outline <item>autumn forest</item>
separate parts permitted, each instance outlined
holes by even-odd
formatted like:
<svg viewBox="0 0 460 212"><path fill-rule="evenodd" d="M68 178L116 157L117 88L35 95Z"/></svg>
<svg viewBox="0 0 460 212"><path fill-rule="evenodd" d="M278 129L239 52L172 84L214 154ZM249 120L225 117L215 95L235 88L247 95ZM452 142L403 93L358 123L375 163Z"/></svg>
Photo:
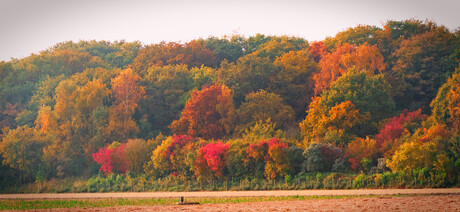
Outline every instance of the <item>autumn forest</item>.
<svg viewBox="0 0 460 212"><path fill-rule="evenodd" d="M102 191L270 189L421 187L451 187L460 185L460 30L453 31L432 21L411 20L388 21L381 26L357 25L324 40L311 42L299 37L256 35L247 37L236 34L222 37L201 38L186 42L166 42L144 45L138 42L80 41L59 43L48 49L24 58L0 62L0 192L97 192ZM64 188L53 186L53 182L69 186Z"/></svg>

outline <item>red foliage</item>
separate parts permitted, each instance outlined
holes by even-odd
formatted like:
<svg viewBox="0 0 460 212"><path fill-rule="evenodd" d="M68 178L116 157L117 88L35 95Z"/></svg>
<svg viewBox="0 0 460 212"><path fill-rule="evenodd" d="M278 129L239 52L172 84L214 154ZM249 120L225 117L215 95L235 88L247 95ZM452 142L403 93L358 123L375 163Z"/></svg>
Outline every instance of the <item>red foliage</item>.
<svg viewBox="0 0 460 212"><path fill-rule="evenodd" d="M273 138L268 141L269 142L262 140L258 143L250 145L248 149L246 150L248 157L247 159L252 160L257 163L261 162L265 164L264 171L264 175L269 179L274 179L278 176L283 176L286 172L289 166L288 156L286 150L288 146L287 144L280 142L278 138Z"/></svg>
<svg viewBox="0 0 460 212"><path fill-rule="evenodd" d="M93 154L92 156L95 162L101 165L101 166L100 170L105 174L109 174L115 172L120 173L124 173L127 171L128 163L124 156L124 150L125 144L123 144L119 147L110 149L107 147L100 148L98 152Z"/></svg>
<svg viewBox="0 0 460 212"><path fill-rule="evenodd" d="M351 164L351 168L355 170L359 170L361 162L364 158L371 160L373 160L377 159L378 154L378 150L376 147L376 141L367 137L366 139L362 138L357 138L348 144L348 148L346 150L346 154L345 154ZM360 167L362 168L366 168L367 167Z"/></svg>
<svg viewBox="0 0 460 212"><path fill-rule="evenodd" d="M268 148L268 144L266 141L262 140L261 142L255 144L251 144L247 150L246 152L247 152L248 157L253 159L257 161L263 159L264 161L267 156Z"/></svg>
<svg viewBox="0 0 460 212"><path fill-rule="evenodd" d="M408 133L412 132L418 128L422 121L426 119L427 115L422 114L420 109L412 112L405 110L398 116L388 119L384 126L380 129L378 134L375 135L375 139L377 142L377 146L382 152L386 154L391 153L399 146L397 140L402 136L405 131Z"/></svg>
<svg viewBox="0 0 460 212"><path fill-rule="evenodd" d="M284 143L280 142L278 138L273 138L268 141L269 142L262 140L258 143L254 144L251 144L247 150L248 157L252 158L256 160L260 160L262 159L266 161L270 160L271 155L268 153L273 152L275 152L277 148L278 149L283 149L288 147L288 145Z"/></svg>
<svg viewBox="0 0 460 212"><path fill-rule="evenodd" d="M113 150L114 149L107 149L107 147L104 147L100 149L99 150L97 153L93 153L92 156L95 162L101 165L100 170L105 174L111 173L113 168L113 164L111 156L110 156Z"/></svg>
<svg viewBox="0 0 460 212"><path fill-rule="evenodd" d="M175 153L176 148L177 149L180 149L190 143L194 139L190 136L186 135L174 135L173 140L173 141L166 149L163 153L163 154L166 159L170 159Z"/></svg>
<svg viewBox="0 0 460 212"><path fill-rule="evenodd" d="M225 165L227 157L228 151L230 147L228 144L225 144L218 141L217 143L210 143L205 146L201 147L199 150L199 155L197 159L196 160L196 165L202 167L206 167L212 170L213 171L215 176L220 178L223 174L223 169Z"/></svg>

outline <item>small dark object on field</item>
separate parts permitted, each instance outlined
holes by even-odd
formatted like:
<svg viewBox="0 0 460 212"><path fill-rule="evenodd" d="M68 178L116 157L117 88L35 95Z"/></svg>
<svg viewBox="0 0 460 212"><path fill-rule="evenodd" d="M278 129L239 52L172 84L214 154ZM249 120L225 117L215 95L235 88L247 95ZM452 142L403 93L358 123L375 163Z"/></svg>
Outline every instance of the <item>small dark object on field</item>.
<svg viewBox="0 0 460 212"><path fill-rule="evenodd" d="M180 197L180 202L176 203L179 205L197 205L201 203L198 202L186 202L184 201L184 197Z"/></svg>

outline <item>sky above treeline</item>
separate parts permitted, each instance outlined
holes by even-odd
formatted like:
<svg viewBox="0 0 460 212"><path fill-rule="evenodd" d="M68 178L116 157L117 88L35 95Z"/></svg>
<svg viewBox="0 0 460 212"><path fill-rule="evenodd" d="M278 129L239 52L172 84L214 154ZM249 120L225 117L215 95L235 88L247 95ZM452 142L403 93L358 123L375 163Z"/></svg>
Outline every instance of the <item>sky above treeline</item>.
<svg viewBox="0 0 460 212"><path fill-rule="evenodd" d="M226 1L210 0L85 0L0 0L0 60L8 61L12 58L22 58L49 48L60 42L72 40L76 42L80 40L139 41L143 44L158 43L162 41L186 42L195 39L236 34L251 36L259 33L267 35L286 35L302 37L309 41L322 40L348 28L359 24L381 26L388 20L400 20L411 19L430 20L447 27L454 32L460 25L460 0L454 0L315 0L230 0Z"/></svg>

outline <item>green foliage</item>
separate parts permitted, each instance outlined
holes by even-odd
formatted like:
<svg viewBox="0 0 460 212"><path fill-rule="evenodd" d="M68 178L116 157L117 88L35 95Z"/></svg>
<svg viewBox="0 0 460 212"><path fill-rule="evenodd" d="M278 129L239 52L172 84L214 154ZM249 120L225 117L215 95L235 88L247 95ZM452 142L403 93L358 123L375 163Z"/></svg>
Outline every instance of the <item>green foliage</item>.
<svg viewBox="0 0 460 212"><path fill-rule="evenodd" d="M8 131L0 144L0 152L2 156L2 164L10 167L19 170L20 176L19 176L21 181L31 178L34 180L38 172L45 168L46 164L43 160L43 149L49 142L49 136L47 139L46 135L40 133L34 129L26 126Z"/></svg>
<svg viewBox="0 0 460 212"><path fill-rule="evenodd" d="M447 59L453 52L453 36L445 27L440 27L421 34L415 35L408 39L402 41L398 50L392 55L397 58L392 69L387 76L390 80L392 87L392 93L398 106L414 110L424 106L427 107L431 101L436 95L437 91L446 80L450 71L448 68L449 64Z"/></svg>
<svg viewBox="0 0 460 212"><path fill-rule="evenodd" d="M361 136L375 134L377 129L377 124L382 120L389 117L394 114L395 105L389 94L389 86L381 75L368 76L370 75L363 71L350 71L349 73L340 78L331 85L330 90L325 91L321 96L322 101L327 107L332 107L339 103L346 101L350 101L359 111L363 115L368 114L370 115L370 119L361 125L355 132L356 135Z"/></svg>
<svg viewBox="0 0 460 212"><path fill-rule="evenodd" d="M285 134L282 130L276 129L276 124L271 122L271 121L270 117L269 119L263 121L261 120L257 121L256 124L248 129L246 129L242 136L242 138L246 141L251 142L255 142L261 139L278 138L284 138L284 134Z"/></svg>
<svg viewBox="0 0 460 212"><path fill-rule="evenodd" d="M246 95L245 100L240 106L238 110L236 111L238 115L240 125L235 129L237 132L241 132L245 130L250 126L254 126L256 123L267 120L271 120L273 126L278 127L285 130L292 126L294 122L294 112L292 108L284 104L281 97L273 93L266 92L265 90L260 90L260 91Z"/></svg>
<svg viewBox="0 0 460 212"><path fill-rule="evenodd" d="M311 172L327 172L331 171L335 164L340 162L341 164L342 152L340 149L327 144L316 143L312 143L304 152L306 159L305 163L306 171ZM340 165L335 165L336 168Z"/></svg>
<svg viewBox="0 0 460 212"><path fill-rule="evenodd" d="M104 41L97 41L94 40L90 41L80 41L77 43L70 41L57 44L49 51L54 51L63 49L72 50L80 52L85 52L100 58L105 62L113 67L122 68L126 68L132 61L137 54L138 50L141 48L141 44L137 41L133 42L125 42L124 40L112 42Z"/></svg>
<svg viewBox="0 0 460 212"><path fill-rule="evenodd" d="M355 27L351 27L343 31L338 33L333 37L327 37L324 42L325 44L329 49L334 48L342 44L347 43L358 45L366 43L372 45L376 44L376 39L375 39L379 33L380 29L379 28L375 26L365 25L359 25Z"/></svg>

